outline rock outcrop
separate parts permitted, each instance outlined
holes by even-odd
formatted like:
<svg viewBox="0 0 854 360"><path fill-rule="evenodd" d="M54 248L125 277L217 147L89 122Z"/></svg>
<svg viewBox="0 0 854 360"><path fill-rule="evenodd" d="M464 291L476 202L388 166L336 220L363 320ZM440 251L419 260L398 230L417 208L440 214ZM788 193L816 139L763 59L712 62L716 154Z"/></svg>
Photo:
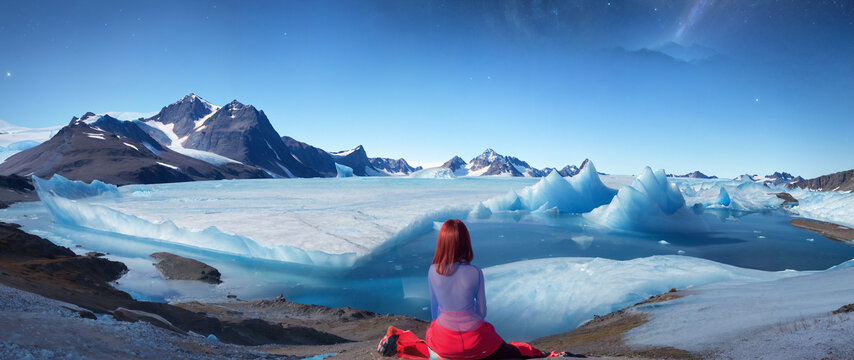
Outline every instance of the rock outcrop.
<svg viewBox="0 0 854 360"><path fill-rule="evenodd" d="M220 279L221 275L218 270L202 262L188 258L165 252L159 252L149 255L159 262L154 264L165 280L183 280L200 281L214 284L218 284L222 282Z"/></svg>

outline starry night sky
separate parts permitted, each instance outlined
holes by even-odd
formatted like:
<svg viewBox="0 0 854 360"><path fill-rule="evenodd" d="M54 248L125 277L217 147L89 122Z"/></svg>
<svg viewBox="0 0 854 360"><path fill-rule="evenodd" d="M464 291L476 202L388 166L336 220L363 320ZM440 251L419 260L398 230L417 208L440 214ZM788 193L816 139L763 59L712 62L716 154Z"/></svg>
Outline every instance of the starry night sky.
<svg viewBox="0 0 854 360"><path fill-rule="evenodd" d="M591 158L602 172L634 175L647 165L677 174L697 170L727 178L748 172L763 175L779 170L808 177L854 168L854 1L601 1L250 1L101 1L3 1L0 5L0 72L0 120L32 128L61 124L82 113L116 111L151 112L192 92L220 106L234 99L262 108L280 133L334 152L363 144L370 156L403 157L416 164L438 164L458 154L468 161L488 146L503 154L516 156L536 167L561 167Z"/></svg>

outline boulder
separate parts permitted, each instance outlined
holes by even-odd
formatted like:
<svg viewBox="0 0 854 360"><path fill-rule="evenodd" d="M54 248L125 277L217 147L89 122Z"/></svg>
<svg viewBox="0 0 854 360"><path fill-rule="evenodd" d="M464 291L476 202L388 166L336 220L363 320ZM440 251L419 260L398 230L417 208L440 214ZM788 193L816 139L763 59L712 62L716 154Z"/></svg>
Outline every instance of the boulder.
<svg viewBox="0 0 854 360"><path fill-rule="evenodd" d="M201 281L213 284L218 284L222 282L220 279L221 275L218 270L206 264L196 260L165 252L159 252L149 255L159 262L153 265L159 270L165 280L190 280Z"/></svg>

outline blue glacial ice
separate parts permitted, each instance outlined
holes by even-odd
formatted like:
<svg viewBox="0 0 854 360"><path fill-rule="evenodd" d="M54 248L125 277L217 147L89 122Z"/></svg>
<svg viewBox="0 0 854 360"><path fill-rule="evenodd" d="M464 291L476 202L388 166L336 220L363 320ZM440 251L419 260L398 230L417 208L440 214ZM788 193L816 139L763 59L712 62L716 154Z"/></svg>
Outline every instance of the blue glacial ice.
<svg viewBox="0 0 854 360"><path fill-rule="evenodd" d="M796 215L812 219L827 221L851 227L854 227L854 192L826 191L815 191L800 189L788 190L799 202L798 206L792 207L789 211Z"/></svg>
<svg viewBox="0 0 854 360"><path fill-rule="evenodd" d="M339 164L340 163L335 163L336 168L337 172L337 177L341 178L344 177L352 177L354 176L353 171L353 169L345 165Z"/></svg>
<svg viewBox="0 0 854 360"><path fill-rule="evenodd" d="M484 268L488 309L487 318L505 338L529 338L565 332L592 318L594 314L603 315L641 301L651 296L665 292L672 288L684 288L719 282L746 282L765 281L804 274L796 271L770 272L740 268L703 259L684 256L669 255L647 257L623 261L595 258L553 258L522 261Z"/></svg>
<svg viewBox="0 0 854 360"><path fill-rule="evenodd" d="M91 196L107 193L119 193L115 186L96 181L91 184L68 180L58 174L48 181L35 177L38 196L53 218L61 224L138 237L164 242L176 243L202 249L248 257L306 264L337 267L352 266L355 261L355 253L331 254L320 251L308 251L288 246L264 246L249 238L243 236L224 233L212 226L200 231L195 231L177 226L171 221L155 223L102 206L74 200L71 198L82 199L84 195ZM67 198L59 194L71 196Z"/></svg>
<svg viewBox="0 0 854 360"><path fill-rule="evenodd" d="M780 187L767 187L762 184L750 182L727 180L701 181L686 181L682 179L679 184L680 189L685 197L687 207L698 206L710 208L723 208L745 212L754 212L778 209L782 207L783 200L777 197L776 193L787 191L787 189Z"/></svg>
<svg viewBox="0 0 854 360"><path fill-rule="evenodd" d="M587 220L607 226L614 229L634 231L665 232L696 231L697 216L686 209L684 197L675 183L669 182L663 170L653 171L647 166L630 186L626 186L621 188L610 204L599 207L589 213L584 215Z"/></svg>
<svg viewBox="0 0 854 360"><path fill-rule="evenodd" d="M492 212L525 210L530 211L539 211L554 210L564 213L586 213L601 205L609 203L617 192L605 185L601 180L592 162L588 162L578 175L568 178L564 178L554 171L535 184L524 188L518 191L512 191L504 195L487 200L481 205ZM478 213L482 213L481 209L476 209Z"/></svg>
<svg viewBox="0 0 854 360"><path fill-rule="evenodd" d="M32 176L34 185L39 194L44 193L52 193L58 196L68 199L79 199L98 196L105 196L120 197L117 185L107 184L98 180L94 180L90 183L86 183L81 181L72 181L58 174L54 174L49 180L42 179L36 176Z"/></svg>
<svg viewBox="0 0 854 360"><path fill-rule="evenodd" d="M356 178L347 180L317 179L218 181L153 185L130 185L119 188L120 197L81 198L75 201L62 197L70 191L40 192L44 206L60 224L131 236L163 243L173 243L246 257L324 266L349 266L380 248L432 230L435 222L441 222L449 218L465 218L479 202L514 188L520 188L531 183L531 179L503 179L499 181L484 179L460 179L448 182L428 179L380 178ZM42 190L55 184L43 180Z"/></svg>
<svg viewBox="0 0 854 360"><path fill-rule="evenodd" d="M417 171L409 175L410 178L435 179L453 179L457 177L450 169L441 167L435 167L433 168L428 168Z"/></svg>
<svg viewBox="0 0 854 360"><path fill-rule="evenodd" d="M0 146L0 162L2 162L21 151L34 147L40 144L40 141L29 140L25 140L12 143L5 147Z"/></svg>
<svg viewBox="0 0 854 360"><path fill-rule="evenodd" d="M731 199L728 192L727 191L724 187L721 187L718 196L713 203L710 203L706 205L709 206L721 206L725 207L730 205L731 203Z"/></svg>

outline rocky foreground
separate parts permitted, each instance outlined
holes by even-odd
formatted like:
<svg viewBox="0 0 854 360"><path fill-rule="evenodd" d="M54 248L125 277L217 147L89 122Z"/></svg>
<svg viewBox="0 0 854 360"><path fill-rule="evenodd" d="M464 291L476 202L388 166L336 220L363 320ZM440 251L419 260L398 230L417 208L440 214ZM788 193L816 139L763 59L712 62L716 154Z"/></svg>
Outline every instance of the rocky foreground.
<svg viewBox="0 0 854 360"><path fill-rule="evenodd" d="M339 308L293 303L283 298L249 301L234 299L219 303L188 302L175 305L138 301L109 285L128 271L124 264L102 258L96 253L82 257L45 239L23 232L14 224L0 223L0 328L12 330L0 332L0 358L51 358L60 357L102 359L128 358L247 359L293 359L333 353L332 359L376 359L381 357L374 349L389 325L411 330L423 339L428 323L414 318L395 315L384 315L351 308Z"/></svg>

